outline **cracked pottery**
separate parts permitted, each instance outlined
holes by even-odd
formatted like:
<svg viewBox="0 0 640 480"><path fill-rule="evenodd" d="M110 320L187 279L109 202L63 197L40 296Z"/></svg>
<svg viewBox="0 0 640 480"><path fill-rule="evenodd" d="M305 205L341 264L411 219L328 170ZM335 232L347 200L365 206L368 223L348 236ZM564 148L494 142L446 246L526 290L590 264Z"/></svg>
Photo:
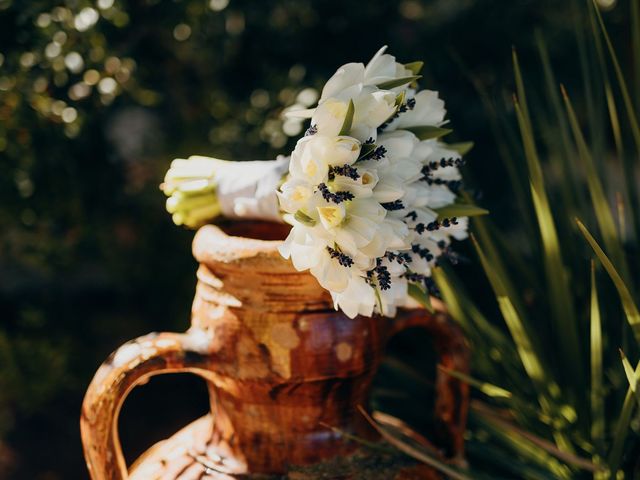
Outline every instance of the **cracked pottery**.
<svg viewBox="0 0 640 480"><path fill-rule="evenodd" d="M192 327L185 333L153 333L128 342L113 353L98 370L86 394L82 409L81 430L86 461L92 480L188 478L216 479L245 478L245 473L282 475L299 465L310 465L356 454L359 445L344 438L341 432L375 440L377 436L357 407L366 406L369 390L388 339L405 328L423 327L431 336L442 366L463 372L468 370L468 351L464 339L440 306L433 315L422 309L402 309L395 319L359 316L352 320L333 309L331 299L309 272L299 272L276 251L288 227L273 223L244 222L223 229L210 225L200 229L193 242L193 253L199 264L196 292L192 310ZM201 376L207 383L210 396L211 413L186 427L172 438L151 448L128 470L122 454L117 431L117 417L123 401L131 389L153 375L186 371ZM437 369L435 410L436 428L432 441L450 457L461 458L468 400L468 387ZM426 475L405 478L433 478Z"/></svg>

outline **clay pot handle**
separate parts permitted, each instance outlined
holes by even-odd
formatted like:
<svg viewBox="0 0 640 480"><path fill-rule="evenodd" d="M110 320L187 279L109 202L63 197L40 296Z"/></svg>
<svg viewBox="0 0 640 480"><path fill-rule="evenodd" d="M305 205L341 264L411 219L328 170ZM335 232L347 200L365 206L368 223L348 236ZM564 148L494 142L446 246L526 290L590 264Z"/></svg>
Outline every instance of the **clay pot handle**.
<svg viewBox="0 0 640 480"><path fill-rule="evenodd" d="M83 402L80 426L85 457L92 480L123 480L129 477L122 452L117 429L117 420L122 403L130 391L137 385L154 375L179 372L192 372L206 377L211 361L209 353L209 338L203 330L192 330L184 334L172 333L152 333L126 343L112 353L97 371L88 389Z"/></svg>
<svg viewBox="0 0 640 480"><path fill-rule="evenodd" d="M391 329L391 336L407 328L418 327L424 328L428 332L432 339L438 355L438 366L436 374L436 400L435 404L436 432L439 444L445 446L446 454L460 459L463 454L464 438L469 402L469 385L448 374L447 370L468 373L470 354L469 347L461 330L441 307L432 313L420 308L403 310L392 322Z"/></svg>

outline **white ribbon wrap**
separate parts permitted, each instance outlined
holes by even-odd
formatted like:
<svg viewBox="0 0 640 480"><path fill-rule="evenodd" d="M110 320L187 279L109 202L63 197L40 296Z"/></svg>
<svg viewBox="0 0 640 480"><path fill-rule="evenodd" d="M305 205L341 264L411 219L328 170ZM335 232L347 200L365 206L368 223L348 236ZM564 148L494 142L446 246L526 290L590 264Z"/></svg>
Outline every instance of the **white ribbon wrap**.
<svg viewBox="0 0 640 480"><path fill-rule="evenodd" d="M251 161L233 162L220 160L221 164L216 170L215 180L217 197L223 216L232 219L256 219L283 222L279 207L279 202L276 192L282 182L283 177L288 170L290 158L281 155L276 160L264 161Z"/></svg>

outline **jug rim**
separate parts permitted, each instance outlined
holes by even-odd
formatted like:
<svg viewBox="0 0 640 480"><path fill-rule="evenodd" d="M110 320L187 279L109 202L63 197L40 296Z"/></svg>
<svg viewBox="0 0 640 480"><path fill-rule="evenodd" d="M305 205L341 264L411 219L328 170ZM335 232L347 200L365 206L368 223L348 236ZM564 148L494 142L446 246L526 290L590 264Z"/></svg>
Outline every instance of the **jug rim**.
<svg viewBox="0 0 640 480"><path fill-rule="evenodd" d="M211 224L201 227L197 232L194 238L192 248L193 255L198 262L207 264L216 263L230 263L261 259L268 260L270 265L278 271L297 272L289 260L283 259L277 248L281 246L290 226L273 222L255 221L237 221L232 223L215 225Z"/></svg>

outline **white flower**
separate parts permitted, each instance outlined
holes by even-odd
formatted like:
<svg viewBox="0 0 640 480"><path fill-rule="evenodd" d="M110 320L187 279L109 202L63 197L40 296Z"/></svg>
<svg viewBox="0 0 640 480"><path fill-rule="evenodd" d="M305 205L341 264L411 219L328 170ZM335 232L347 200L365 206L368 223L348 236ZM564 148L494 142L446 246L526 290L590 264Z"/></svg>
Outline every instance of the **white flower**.
<svg viewBox="0 0 640 480"><path fill-rule="evenodd" d="M334 229L341 225L346 215L346 210L343 203L338 204L329 202L327 202L323 205L317 206L316 208L320 220L323 226L328 230Z"/></svg>
<svg viewBox="0 0 640 480"><path fill-rule="evenodd" d="M431 238L444 241L448 245L450 242L450 236L457 240L462 240L468 237L468 217L460 217L456 219L456 223L448 227L444 227L437 230L431 234Z"/></svg>
<svg viewBox="0 0 640 480"><path fill-rule="evenodd" d="M424 164L426 165L433 162L438 163L443 159L452 160L454 165L450 166L438 167L431 171L431 177L449 181L462 179L459 169L455 164L460 162L462 158L461 154L449 148L443 143L436 140L429 140L420 143L427 145L430 151L426 157Z"/></svg>
<svg viewBox="0 0 640 480"><path fill-rule="evenodd" d="M404 130L397 130L383 133L377 138L377 143L384 146L387 152L388 158L395 159L408 158L412 156L419 143L418 138L411 132Z"/></svg>
<svg viewBox="0 0 640 480"><path fill-rule="evenodd" d="M373 193L373 190L378 183L379 179L376 169L370 168L358 167L353 169L357 177L342 175L336 175L332 183L333 187L339 191L348 191L355 195L356 197L361 199L371 197Z"/></svg>
<svg viewBox="0 0 640 480"><path fill-rule="evenodd" d="M406 267L396 261L392 261L387 258L383 258L379 265L387 270L390 276L390 282L388 288L379 288L381 308L380 314L391 317L395 316L397 307L405 304L408 293L408 283L404 275L406 272Z"/></svg>
<svg viewBox="0 0 640 480"><path fill-rule="evenodd" d="M415 102L415 106L402 114L390 124L387 130L400 129L418 126L439 126L443 123L446 113L444 102L439 97L437 92L428 90L424 90L417 93L414 98Z"/></svg>
<svg viewBox="0 0 640 480"><path fill-rule="evenodd" d="M330 98L319 105L316 109L311 120L311 124L316 126L319 133L326 136L333 137L339 135L345 121L349 106L349 101L340 100L335 98Z"/></svg>
<svg viewBox="0 0 640 480"><path fill-rule="evenodd" d="M295 178L293 178L283 184L280 191L276 192L279 198L281 209L289 213L295 213L306 206L313 195L313 190L312 185L305 181Z"/></svg>
<svg viewBox="0 0 640 480"><path fill-rule="evenodd" d="M384 91L376 90L375 87L366 87L354 101L355 112L353 122L357 125L361 124L370 127L377 127L387 120L396 110L396 94L391 91Z"/></svg>
<svg viewBox="0 0 640 480"><path fill-rule="evenodd" d="M432 287L431 270L439 256L446 255L452 239L463 239L467 234L467 218L438 218L438 209L454 203L460 175L461 156L437 140L420 141L410 127L442 126L446 112L437 92L426 91L416 92L407 84L385 90L378 86L391 80L413 76L413 72L400 64L382 48L367 65L353 63L342 66L324 87L318 107L312 111L312 133L299 141L291 159L290 176L282 186L280 196L282 208L291 214L292 231L280 251L299 269L308 269L331 294L336 307L349 316L378 314L394 316L398 307L409 304L409 285L414 284L427 293ZM353 116L348 118L350 106L353 101ZM342 132L349 125L349 132Z"/></svg>
<svg viewBox="0 0 640 480"><path fill-rule="evenodd" d="M340 228L334 231L334 237L337 244L344 250L350 252L356 251L370 243L379 232L381 224L385 217L386 211L377 202L357 199L350 202L347 219Z"/></svg>
<svg viewBox="0 0 640 480"><path fill-rule="evenodd" d="M394 56L384 53L388 47L384 46L373 57L366 67L361 63L349 63L341 66L325 85L323 89L319 104L321 104L327 99L332 97L345 98L353 98L364 85L374 86L399 78L410 77L413 73L397 62Z"/></svg>
<svg viewBox="0 0 640 480"><path fill-rule="evenodd" d="M326 147L325 154L328 163L333 166L341 166L353 164L358 158L361 146L361 142L353 137L347 136L338 136L331 140L333 142Z"/></svg>
<svg viewBox="0 0 640 480"><path fill-rule="evenodd" d="M311 228L301 225L296 225L290 232L288 236L283 243L278 249L281 255L287 259L291 259L296 270L300 271L307 270L315 266L320 260L318 255L318 251L327 247L325 243L318 240L312 233Z"/></svg>
<svg viewBox="0 0 640 480"><path fill-rule="evenodd" d="M317 184L326 181L328 174L329 167L326 152L327 147L333 140L329 137L318 134L300 139L297 143L291 158L290 168L289 170L292 177L313 184Z"/></svg>
<svg viewBox="0 0 640 480"><path fill-rule="evenodd" d="M352 275L347 287L343 292L330 292L334 301L334 308L342 310L349 318L354 318L358 315L370 317L373 313L376 303L376 298L375 291L365 278L357 275Z"/></svg>
<svg viewBox="0 0 640 480"><path fill-rule="evenodd" d="M412 76L414 73L407 69L401 64L397 63L395 57L389 54L384 54L388 46L383 46L374 56L367 65L364 72L364 83L368 85L377 85L392 80Z"/></svg>
<svg viewBox="0 0 640 480"><path fill-rule="evenodd" d="M328 80L323 89L319 102L319 104L323 104L328 98L341 96L346 92L357 91L358 94L364 80L365 66L361 63L349 63L340 67L332 77Z"/></svg>
<svg viewBox="0 0 640 480"><path fill-rule="evenodd" d="M300 101L287 109L290 124L302 128L302 118L311 118L311 127L297 143L290 158L282 157L273 162L232 163L201 157L174 161L162 187L168 197L167 206L176 223L197 226L215 216L285 219L293 228L278 250L298 271L308 270L331 295L335 306L348 316L380 314L393 317L398 307L410 304L409 285L415 285L427 293L432 289L431 270L440 256L451 256L450 243L467 237L468 218L442 218L442 208L455 203L460 182L461 155L438 140L419 141L420 127L439 127L445 123L445 104L434 91L417 91L408 82L415 73L396 61L383 46L366 66L361 63L351 63L341 66L326 84L316 108L308 108L314 100Z"/></svg>
<svg viewBox="0 0 640 480"><path fill-rule="evenodd" d="M318 263L309 269L322 287L332 292L341 292L346 290L349 285L351 277L350 267L345 266L340 264L338 259L332 257L327 248L317 250L316 254L318 258Z"/></svg>

